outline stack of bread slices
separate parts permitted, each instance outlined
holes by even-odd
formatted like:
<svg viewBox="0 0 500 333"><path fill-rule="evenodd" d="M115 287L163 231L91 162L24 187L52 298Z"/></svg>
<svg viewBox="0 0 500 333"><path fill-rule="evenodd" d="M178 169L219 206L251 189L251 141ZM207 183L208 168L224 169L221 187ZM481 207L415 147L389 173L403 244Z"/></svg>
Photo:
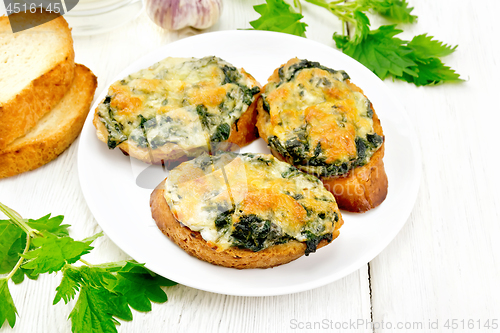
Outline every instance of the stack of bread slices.
<svg viewBox="0 0 500 333"><path fill-rule="evenodd" d="M76 139L82 128L92 102L97 84L97 78L86 66L75 64L71 30L63 17L59 16L41 25L12 34L8 17L2 16L0 20L0 178L10 177L39 167L51 161L61 154ZM29 15L53 15L39 12L25 16L27 20L34 19Z"/></svg>

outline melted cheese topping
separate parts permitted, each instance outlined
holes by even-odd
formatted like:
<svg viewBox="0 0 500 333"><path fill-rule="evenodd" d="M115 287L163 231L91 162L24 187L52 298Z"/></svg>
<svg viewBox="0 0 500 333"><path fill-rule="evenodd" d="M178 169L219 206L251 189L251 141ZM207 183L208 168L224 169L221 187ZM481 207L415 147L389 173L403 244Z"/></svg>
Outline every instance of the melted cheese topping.
<svg viewBox="0 0 500 333"><path fill-rule="evenodd" d="M183 163L169 173L166 183L165 198L177 220L195 231L199 231L204 239L219 250L223 250L231 246L236 246L258 250L291 240L307 241L314 237L319 238L332 233L339 220L339 211L333 195L327 190L317 178L303 173L286 163L279 161L270 155L258 154L247 154L223 153L216 156L203 155L193 160ZM241 239L241 234L248 231L245 240ZM250 246L246 243L247 237L252 237Z"/></svg>
<svg viewBox="0 0 500 333"><path fill-rule="evenodd" d="M305 171L322 175L339 175L347 172L349 168L365 164L382 143L383 139L375 133L372 119L373 111L368 100L360 89L349 83L347 74L342 71L336 71L306 60L301 60L294 58L282 67L270 78L263 94L264 108L270 114L264 127L270 146L292 163Z"/></svg>
<svg viewBox="0 0 500 333"><path fill-rule="evenodd" d="M134 73L110 86L107 97L98 107L98 115L108 131L108 146L113 149L122 142L130 140L140 147L155 149L172 142L187 151L194 148L206 146L209 141L217 142L227 140L231 127L247 109L254 100L254 95L260 91L258 83L247 73L216 57L206 57L201 59L167 58L146 69Z"/></svg>

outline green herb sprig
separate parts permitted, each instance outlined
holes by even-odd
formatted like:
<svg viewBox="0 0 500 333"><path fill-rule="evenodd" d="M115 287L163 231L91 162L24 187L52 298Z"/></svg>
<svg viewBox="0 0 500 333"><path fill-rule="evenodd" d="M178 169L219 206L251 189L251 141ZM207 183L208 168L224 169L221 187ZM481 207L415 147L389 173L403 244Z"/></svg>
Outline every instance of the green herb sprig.
<svg viewBox="0 0 500 333"><path fill-rule="evenodd" d="M69 316L72 324L72 332L83 332L87 333L100 332L117 332L118 319L129 321L133 318L131 308L143 312L151 311L151 302L163 303L167 301L167 296L161 287L175 285L176 283L153 273L140 264L132 260L93 265L81 258L92 250L92 242L102 235L102 232L78 242L69 237L68 224L62 224L63 216L50 217L50 214L36 220L22 218L17 212L0 203L0 209L9 219L0 221L0 274L6 275L0 279L0 327L7 321L10 326L15 326L17 311L8 286L9 279L16 284L23 282L24 278L37 279L40 274L58 272L62 272L63 277L57 289L53 304L56 304L62 300L67 303L78 295L75 305ZM83 264L76 267L75 262Z"/></svg>
<svg viewBox="0 0 500 333"><path fill-rule="evenodd" d="M453 53L457 47L445 44L426 34L415 36L410 42L396 37L403 31L395 27L399 23L415 23L418 17L412 14L413 8L409 6L406 0L354 0L350 1L338 0L328 2L324 0L303 0L308 3L325 9L342 21L342 34L334 33L333 38L337 47L346 54L360 62L382 79L390 77L412 83L417 86L432 85L444 82L456 82L463 81L455 71L443 63L440 58ZM276 31L306 37L307 24L301 21L303 17L301 0L293 0L293 4L297 11L289 4L283 0L266 0L265 4L256 5L254 8L262 17L249 23L256 30ZM382 25L378 29L370 30L370 22L367 13L377 14L391 21L392 25Z"/></svg>

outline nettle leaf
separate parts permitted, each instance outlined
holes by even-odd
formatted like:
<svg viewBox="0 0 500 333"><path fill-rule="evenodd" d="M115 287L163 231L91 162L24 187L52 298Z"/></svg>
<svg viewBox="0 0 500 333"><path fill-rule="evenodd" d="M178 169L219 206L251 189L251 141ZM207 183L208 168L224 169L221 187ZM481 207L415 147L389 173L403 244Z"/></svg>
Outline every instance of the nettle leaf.
<svg viewBox="0 0 500 333"><path fill-rule="evenodd" d="M426 34L422 34L414 37L407 45L413 50L409 57L417 64L412 69L419 75L413 76L404 74L399 78L408 82L413 83L418 86L427 85L432 85L444 82L459 82L464 80L459 78L459 74L449 67L444 64L439 58L440 57L448 55L454 52L457 46L453 47L434 39Z"/></svg>
<svg viewBox="0 0 500 333"><path fill-rule="evenodd" d="M0 274L5 274L10 272L14 267L19 259L20 255L25 248L21 246L22 244L22 239L26 239L26 234L21 229L9 221L11 220L0 220Z"/></svg>
<svg viewBox="0 0 500 333"><path fill-rule="evenodd" d="M15 324L17 311L8 287L8 280L4 278L5 279L0 279L0 329L6 320L12 329Z"/></svg>
<svg viewBox="0 0 500 333"><path fill-rule="evenodd" d="M415 58L422 60L435 57L437 58L449 55L454 52L458 45L452 46L443 43L443 42L433 39L435 37L429 36L426 34L422 34L414 37L407 45L413 50L413 54Z"/></svg>
<svg viewBox="0 0 500 333"><path fill-rule="evenodd" d="M26 245L26 233L19 227L14 224L9 220L0 220L0 274L5 274L11 271L16 264L24 250ZM28 226L42 232L47 231L57 236L68 236L68 229L69 225L61 225L64 216L49 217L52 216L49 214L37 220L29 219L26 222ZM38 278L39 272L29 268L31 266L21 266L12 277L12 281L17 284L23 282L25 275L34 280ZM29 249L33 250L37 247L32 243Z"/></svg>
<svg viewBox="0 0 500 333"><path fill-rule="evenodd" d="M430 85L434 85L443 82L459 82L464 81L459 78L459 74L449 67L444 65L440 59L436 58L425 59L425 63L415 59L417 65L414 69L418 74L418 76L414 76L408 75L405 72L402 77L397 77L411 83L413 83L417 86Z"/></svg>
<svg viewBox="0 0 500 333"><path fill-rule="evenodd" d="M56 295L53 301L54 306L62 299L64 302L66 304L76 296L76 294L80 289L81 284L82 280L80 275L78 271L69 265L63 269L63 276L59 285L56 289Z"/></svg>
<svg viewBox="0 0 500 333"><path fill-rule="evenodd" d="M117 279L113 281L109 281L108 287L113 291L121 294L125 296L129 305L136 310L146 312L151 310L151 302L163 303L167 301L167 296L160 286L174 286L176 283L153 273L145 268L143 264L139 264L131 261L128 261L117 273L116 277Z"/></svg>
<svg viewBox="0 0 500 333"><path fill-rule="evenodd" d="M70 315L73 332L116 332L117 318L125 320L132 320L132 314L129 306L140 311L151 311L151 302L164 303L168 298L160 286L170 286L176 283L155 274L146 269L143 264L139 264L134 261L123 261L100 265L75 267L68 264L63 270L63 278L57 290L53 303L57 303L62 299L66 304L75 297L77 292L80 291L75 307Z"/></svg>
<svg viewBox="0 0 500 333"><path fill-rule="evenodd" d="M41 232L47 231L57 236L61 237L65 236L69 236L68 227L71 226L67 224L61 225L64 218L65 217L61 215L50 218L51 214L49 214L39 219L35 220L30 219L26 222L30 227L37 230Z"/></svg>
<svg viewBox="0 0 500 333"><path fill-rule="evenodd" d="M50 232L44 232L42 237L37 237L32 240L33 246L36 248L26 253L23 257L28 260L22 267L26 269L33 269L33 274L50 273L61 270L64 265L74 263L80 259L80 257L90 252L93 247L89 244L94 240L84 241L76 241L67 236L63 237L58 237Z"/></svg>
<svg viewBox="0 0 500 333"><path fill-rule="evenodd" d="M411 14L414 8L412 7L407 7L410 5L404 0L369 0L372 9L381 15L395 22L400 23L413 23L417 20L417 16Z"/></svg>
<svg viewBox="0 0 500 333"><path fill-rule="evenodd" d="M354 43L358 43L360 42L366 37L370 30L369 28L370 26L370 22L368 18L363 12L356 10L353 13L353 17L356 21L354 33L352 38L352 42Z"/></svg>
<svg viewBox="0 0 500 333"><path fill-rule="evenodd" d="M7 274L14 268L26 246L26 233L20 228L11 223L9 220L0 220L0 274ZM34 274L32 270L26 269L21 266L12 277L12 281L16 284L23 282L25 275L34 280L38 278L38 274ZM4 251L8 248L8 251Z"/></svg>
<svg viewBox="0 0 500 333"><path fill-rule="evenodd" d="M124 301L124 297L116 294L111 293L105 289L96 289L85 285L81 288L79 296L75 306L69 316L72 321L72 333L100 333L117 332L116 326L120 323L112 317L115 317L125 320L132 320L132 313Z"/></svg>
<svg viewBox="0 0 500 333"><path fill-rule="evenodd" d="M417 73L411 68L417 65L409 56L413 49L406 46L406 41L400 39L394 36L401 34L402 30L396 29L394 24L386 26L382 26L375 30L371 30L362 41L356 44L348 42L344 36L340 36L336 34L333 37L336 43L337 47L341 48L344 53L359 61L383 80L390 75L401 77L404 73L411 76L417 76Z"/></svg>
<svg viewBox="0 0 500 333"><path fill-rule="evenodd" d="M291 6L282 0L266 0L266 4L263 4L254 6L254 10L262 16L258 19L250 22L250 25L256 30L260 30L281 32L299 36L302 37L306 37L305 33L307 24L299 21L303 18L303 15L295 12Z"/></svg>
<svg viewBox="0 0 500 333"><path fill-rule="evenodd" d="M66 304L76 296L76 292L80 291L77 301L72 311L69 316L72 322L72 332L76 333L79 332L89 333L100 332L117 332L116 327L119 323L114 317L125 320L132 320L132 314L124 296L110 291L107 287L107 281L116 279L113 274L109 272L104 268L93 266L87 266L75 267L71 265L66 265L63 271L63 278L60 285L56 288L57 292L52 304L57 304L62 298Z"/></svg>

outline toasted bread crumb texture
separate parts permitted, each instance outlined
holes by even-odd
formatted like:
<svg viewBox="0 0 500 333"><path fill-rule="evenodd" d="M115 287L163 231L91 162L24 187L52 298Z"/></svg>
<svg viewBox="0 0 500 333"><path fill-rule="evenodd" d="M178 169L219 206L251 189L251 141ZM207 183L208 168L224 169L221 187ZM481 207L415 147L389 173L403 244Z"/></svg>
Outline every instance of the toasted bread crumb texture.
<svg viewBox="0 0 500 333"><path fill-rule="evenodd" d="M277 151L291 163L306 172L322 176L336 176L345 174L353 167L365 165L373 154L383 144L383 138L374 131L371 104L358 87L350 83L348 75L344 71L327 68L318 63L295 58L276 70L263 90L260 118L258 125L260 134L268 143L270 147Z"/></svg>
<svg viewBox="0 0 500 333"><path fill-rule="evenodd" d="M202 151L208 151L210 144L216 145L229 139L234 143L245 145L255 138L254 122L250 127L248 121L239 125L239 119L247 112L255 117L255 102L260 92L260 86L249 74L216 57L206 57L201 59L189 58L168 58L112 84L105 99L97 107L94 121L99 139L107 143L110 149L119 147L130 155L150 163L178 158L181 153L191 156L197 156Z"/></svg>
<svg viewBox="0 0 500 333"><path fill-rule="evenodd" d="M0 151L10 143L30 130L42 116L53 108L61 99L69 88L74 76L74 58L73 43L70 30L65 19L61 16L42 25L13 34L7 17L0 17L0 120ZM51 15L37 13L31 15Z"/></svg>
<svg viewBox="0 0 500 333"><path fill-rule="evenodd" d="M203 238L215 249L221 251L233 247L244 248L257 252L274 245L287 243L291 241L306 242L306 253L315 252L317 244L323 239L331 240L333 232L341 226L341 216L333 196L316 177L304 173L286 163L278 161L272 155L260 154L250 154L220 153L215 156L204 155L182 164L170 171L165 190L165 198L173 214L177 220L194 231L200 232Z"/></svg>
<svg viewBox="0 0 500 333"><path fill-rule="evenodd" d="M97 80L95 76L89 69L82 65L77 65L75 69L75 78L69 90L60 102L47 114L38 121L37 125L25 135L17 139L6 147L0 154L0 178L8 177L37 168L49 162L58 156L76 139L82 128L91 104L97 84Z"/></svg>
<svg viewBox="0 0 500 333"><path fill-rule="evenodd" d="M190 255L215 265L239 269L262 268L269 268L288 263L304 255L306 248L306 244L302 242L293 241L283 244L275 245L260 251L256 252L250 250L231 247L223 251L218 251L211 246L204 240L199 232L193 231L187 227L180 224L172 214L168 205L164 197L164 181L152 192L150 203L153 217L160 230L176 244ZM326 240L322 240L316 248L320 248L330 243ZM334 230L332 240L339 236L339 229Z"/></svg>

